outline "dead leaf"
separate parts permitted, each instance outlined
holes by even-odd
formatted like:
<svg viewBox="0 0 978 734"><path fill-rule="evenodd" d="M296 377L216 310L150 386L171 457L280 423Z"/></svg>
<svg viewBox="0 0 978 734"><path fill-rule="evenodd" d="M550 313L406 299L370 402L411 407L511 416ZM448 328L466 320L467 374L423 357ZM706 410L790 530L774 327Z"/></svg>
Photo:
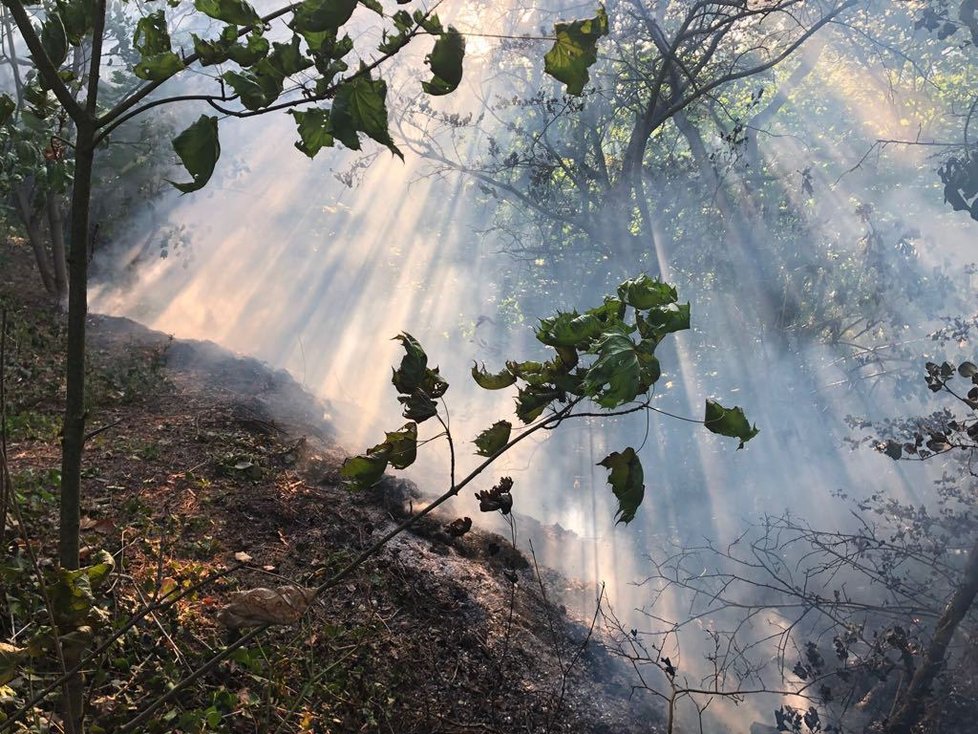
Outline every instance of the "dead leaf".
<svg viewBox="0 0 978 734"><path fill-rule="evenodd" d="M264 588L256 588L232 593L227 604L218 612L218 620L227 627L234 629L265 624L291 624L299 620L316 596L316 589L289 585L274 589Z"/></svg>
<svg viewBox="0 0 978 734"><path fill-rule="evenodd" d="M243 551L239 551L234 554L234 559L242 563L247 563L253 560L251 556L247 553Z"/></svg>

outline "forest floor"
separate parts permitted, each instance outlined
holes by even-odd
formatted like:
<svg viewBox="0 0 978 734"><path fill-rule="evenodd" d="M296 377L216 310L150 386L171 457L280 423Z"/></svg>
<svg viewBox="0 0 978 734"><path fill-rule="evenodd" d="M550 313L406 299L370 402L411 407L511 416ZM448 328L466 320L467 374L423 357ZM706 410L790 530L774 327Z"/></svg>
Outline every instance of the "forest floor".
<svg viewBox="0 0 978 734"><path fill-rule="evenodd" d="M316 586L410 513L419 496L412 484L387 479L368 493L353 493L339 482L338 467L347 454L331 440L322 407L287 374L205 343L177 341L124 319L91 316L88 426L83 485L83 564L112 554L115 569L92 594L94 606L87 619L89 650L154 600L160 607L136 623L85 670L86 698L91 732L114 732L234 638L216 619L219 610L235 590L294 584ZM633 691L622 663L607 652L590 620L573 621L559 604L558 587L570 584L548 572L541 583L534 564L499 537L475 530L457 539L443 529L453 517L431 517L394 540L344 582L316 600L298 624L273 628L209 672L156 714L144 731L214 732L554 732L655 732L658 715L654 704ZM0 305L7 319L3 374L9 466L14 492L4 531L4 558L0 573L0 640L33 651L27 665L0 670L0 725L56 676L44 600L55 571L65 323L42 294L28 248L15 241L0 244ZM49 697L24 714L22 731L57 731L57 702Z"/></svg>

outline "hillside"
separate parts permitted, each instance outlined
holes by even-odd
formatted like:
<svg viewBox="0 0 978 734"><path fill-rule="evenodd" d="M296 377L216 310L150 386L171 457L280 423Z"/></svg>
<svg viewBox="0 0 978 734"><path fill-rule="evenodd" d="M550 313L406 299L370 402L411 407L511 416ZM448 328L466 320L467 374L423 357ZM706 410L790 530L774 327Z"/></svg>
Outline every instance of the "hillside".
<svg viewBox="0 0 978 734"><path fill-rule="evenodd" d="M84 557L93 564L105 550L115 559L109 578L94 591L85 649L93 649L138 610L156 605L85 669L92 731L115 731L235 637L217 621L217 613L234 590L295 584L313 587L407 515L420 492L407 482L387 480L370 493L353 493L338 483L338 467L347 452L333 441L324 408L287 374L205 343L181 342L122 318L90 317L89 413L83 508ZM345 582L317 600L298 624L275 628L210 671L154 716L146 731L307 732L650 732L655 707L634 697L619 663L602 650L598 630L567 618L552 583L540 584L532 564L498 537L474 531L455 539L443 529L452 516L441 516L399 536ZM64 326L40 294L28 249L17 241L0 244L0 307L6 311L7 329L3 370L9 467L16 505L7 515L4 540L2 640L33 652L0 689L3 722L57 675L44 601L55 557ZM57 731L55 698L33 706L14 731ZM37 568L45 569L46 584L37 584Z"/></svg>

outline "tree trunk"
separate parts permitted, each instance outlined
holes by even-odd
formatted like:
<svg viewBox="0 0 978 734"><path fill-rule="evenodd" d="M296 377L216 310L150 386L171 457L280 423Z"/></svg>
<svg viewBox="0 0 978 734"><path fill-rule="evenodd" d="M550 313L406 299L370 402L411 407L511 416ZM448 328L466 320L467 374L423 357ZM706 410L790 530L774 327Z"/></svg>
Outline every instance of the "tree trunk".
<svg viewBox="0 0 978 734"><path fill-rule="evenodd" d="M978 593L978 540L970 550L970 556L962 578L937 624L934 635L926 651L922 662L898 702L894 716L886 723L885 734L910 734L919 723L924 713L927 702L930 697L933 683L944 666L948 647L960 623L971 608Z"/></svg>
<svg viewBox="0 0 978 734"><path fill-rule="evenodd" d="M70 285L68 292L68 328L66 358L66 406L64 419L60 508L59 555L62 569L75 569L79 568L81 484L81 468L85 429L85 379L89 218L94 152L95 127L91 122L85 121L77 126L74 182L72 191L70 246L68 261ZM68 680L65 713L66 731L70 734L82 734L83 681L79 674ZM77 653L65 661L70 668L77 663Z"/></svg>
<svg viewBox="0 0 978 734"><path fill-rule="evenodd" d="M56 286L39 221L34 210L28 193L22 185L15 188L14 196L17 212L24 226L25 233L34 254L40 277L46 292L52 295L57 295Z"/></svg>
<svg viewBox="0 0 978 734"><path fill-rule="evenodd" d="M59 308L66 309L68 296L68 281L66 267L66 252L64 232L64 217L61 196L52 192L47 193L47 208L51 245L51 255L54 271L54 286Z"/></svg>

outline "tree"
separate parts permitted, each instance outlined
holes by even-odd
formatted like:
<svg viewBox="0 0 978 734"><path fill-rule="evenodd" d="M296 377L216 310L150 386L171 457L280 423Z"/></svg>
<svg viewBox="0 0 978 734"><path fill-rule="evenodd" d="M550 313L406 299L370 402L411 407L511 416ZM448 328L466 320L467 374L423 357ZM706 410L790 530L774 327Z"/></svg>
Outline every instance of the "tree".
<svg viewBox="0 0 978 734"><path fill-rule="evenodd" d="M62 569L78 569L82 455L85 442L85 352L89 256L93 236L92 197L97 155L120 127L156 108L185 102L207 103L217 115L203 115L173 140L173 146L191 180L173 184L185 194L205 187L221 155L218 130L220 118L247 118L285 110L296 120L299 150L310 156L337 144L359 151L363 134L402 157L388 130L387 85L376 72L422 34L436 38L425 60L432 76L421 84L427 95L451 94L461 80L465 41L453 27L444 28L433 10L387 12L377 0L310 0L282 6L262 16L245 0L197 0L188 18L192 25L218 24L218 36L209 38L191 33L173 41L168 15L185 10L168 6L140 15L131 39L113 39L107 29L118 6L109 7L107 0L55 0L38 7L14 0L4 5L31 57L30 80L17 81L17 101L8 95L0 97L1 123L25 115L24 103L56 126L48 158L71 169L67 264L68 326L66 361L67 389L64 420L60 507L59 554ZM548 59L548 71L575 85L591 63L600 29L585 31L577 26L573 32L557 33L554 56ZM383 31L376 49L356 44L345 30L360 5L379 16ZM202 70L211 83L210 89L164 95L163 85ZM110 57L123 63L139 82L133 89L118 89L118 80L102 78ZM68 697L67 726L74 732L81 719L81 698L77 676ZM18 41L6 34L13 77L18 80L23 61L16 56ZM215 77L208 67L229 68ZM287 41L271 40L282 30ZM52 233L61 231L54 221Z"/></svg>

